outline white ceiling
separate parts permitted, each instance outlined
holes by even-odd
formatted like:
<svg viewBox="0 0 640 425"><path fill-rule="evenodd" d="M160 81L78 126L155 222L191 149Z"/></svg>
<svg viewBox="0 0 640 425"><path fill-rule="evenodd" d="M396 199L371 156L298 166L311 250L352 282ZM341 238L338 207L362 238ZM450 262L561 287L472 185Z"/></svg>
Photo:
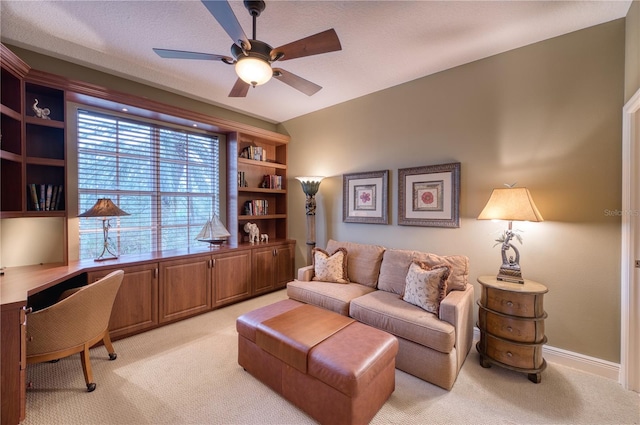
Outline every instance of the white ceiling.
<svg viewBox="0 0 640 425"><path fill-rule="evenodd" d="M632 0L583 1L267 1L266 9L257 20L257 39L276 47L330 28L335 29L342 43L341 51L280 62L277 66L322 86L323 90L309 97L275 79L250 91L246 98L229 98L228 94L236 79L233 67L224 63L160 58L152 51L153 47L228 55L232 41L200 1L0 1L0 29L1 41L148 84L277 123L380 90L463 64L543 40L626 16ZM248 38L252 37L252 20L241 1L232 1L231 5Z"/></svg>

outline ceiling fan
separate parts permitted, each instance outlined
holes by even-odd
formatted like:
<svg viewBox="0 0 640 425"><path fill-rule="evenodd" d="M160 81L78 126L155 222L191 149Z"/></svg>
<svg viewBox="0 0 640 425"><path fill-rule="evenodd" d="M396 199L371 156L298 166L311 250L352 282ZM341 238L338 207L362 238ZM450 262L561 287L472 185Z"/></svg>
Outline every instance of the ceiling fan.
<svg viewBox="0 0 640 425"><path fill-rule="evenodd" d="M228 34L234 42L231 47L232 57L214 54L175 50L153 48L154 52L163 58L190 59L221 61L230 65L234 65L238 78L228 97L246 97L250 86L265 84L273 77L310 96L319 91L322 87L292 73L280 68L273 68L272 63L281 60L287 60L341 50L341 44L334 29L330 29L275 48L264 42L256 39L256 19L265 8L265 2L261 0L255 1L245 0L244 4L253 19L253 39L248 39L234 14L228 1L212 1L202 0L203 4Z"/></svg>

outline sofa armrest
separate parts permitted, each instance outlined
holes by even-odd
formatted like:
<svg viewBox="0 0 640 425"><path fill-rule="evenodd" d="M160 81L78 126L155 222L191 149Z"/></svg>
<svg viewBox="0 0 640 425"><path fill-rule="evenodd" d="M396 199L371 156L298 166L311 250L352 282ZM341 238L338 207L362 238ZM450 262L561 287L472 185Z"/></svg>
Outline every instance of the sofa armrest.
<svg viewBox="0 0 640 425"><path fill-rule="evenodd" d="M308 266L302 267L298 269L298 275L297 280L304 281L311 281L314 275L314 267L312 265Z"/></svg>
<svg viewBox="0 0 640 425"><path fill-rule="evenodd" d="M465 290L452 290L442 301L440 305L439 318L451 324L455 327L455 343L457 354L457 366L459 371L471 348L473 339L474 294L474 290L473 286L467 283Z"/></svg>

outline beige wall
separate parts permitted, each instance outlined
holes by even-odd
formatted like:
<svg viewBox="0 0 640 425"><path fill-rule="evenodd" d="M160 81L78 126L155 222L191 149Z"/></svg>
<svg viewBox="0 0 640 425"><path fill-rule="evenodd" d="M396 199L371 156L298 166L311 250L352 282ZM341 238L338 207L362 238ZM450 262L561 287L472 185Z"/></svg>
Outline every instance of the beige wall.
<svg viewBox="0 0 640 425"><path fill-rule="evenodd" d="M495 235L507 224L476 220L492 189L513 182L529 188L546 222L515 224L524 231L524 244L520 247L523 276L548 285L546 333L552 346L619 363L620 329L620 219L605 212L621 208L621 112L624 94L625 21L618 20L468 64L282 123L281 129L291 135L289 175L326 175L318 194L317 245L323 248L329 238L379 244L389 247L424 250L442 254L464 254L470 257L472 283L479 275L496 274L501 262L499 248L493 248ZM397 169L402 168L461 161L461 226L457 229L397 226ZM391 225L342 223L342 174L389 169ZM290 236L298 240L296 259L299 266L305 258L304 196L297 182L290 178Z"/></svg>
<svg viewBox="0 0 640 425"><path fill-rule="evenodd" d="M629 100L640 88L640 0L634 0L631 5L626 17L625 72L625 102Z"/></svg>

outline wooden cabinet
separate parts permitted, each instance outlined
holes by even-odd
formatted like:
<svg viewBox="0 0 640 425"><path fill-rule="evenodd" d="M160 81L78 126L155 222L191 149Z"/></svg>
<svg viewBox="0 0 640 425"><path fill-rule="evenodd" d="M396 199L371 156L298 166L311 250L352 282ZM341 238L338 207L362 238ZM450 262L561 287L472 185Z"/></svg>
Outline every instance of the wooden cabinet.
<svg viewBox="0 0 640 425"><path fill-rule="evenodd" d="M252 257L252 250L242 250L240 251L213 255L212 262L213 307L218 307L245 299L251 295Z"/></svg>
<svg viewBox="0 0 640 425"><path fill-rule="evenodd" d="M161 261L159 267L160 272L159 297L159 322L163 323L183 318L207 311L212 308L211 283L211 255L166 261Z"/></svg>
<svg viewBox="0 0 640 425"><path fill-rule="evenodd" d="M253 222L259 227L261 234L267 234L270 240L287 239L287 149L289 137L275 133L260 135L232 132L227 135L228 149L228 209L227 213L229 230L232 234L229 242L233 245L249 241L243 228L246 223Z"/></svg>
<svg viewBox="0 0 640 425"><path fill-rule="evenodd" d="M481 297L479 301L479 317L478 324L481 338L477 345L477 349L480 354L480 362L483 367L489 367L494 364L513 370L528 373L529 380L538 384L541 380L541 373L546 367L546 363L542 355L542 346L547 342L544 333L544 321L547 316L543 308L543 296L548 290L544 285L527 279L524 284L499 281L493 276L480 276L477 281L482 285Z"/></svg>
<svg viewBox="0 0 640 425"><path fill-rule="evenodd" d="M12 305L3 305L0 314L0 323L2 323L2 343L0 347L0 365L2 388L0 393L1 403L1 415L0 423L5 424L16 424L25 418L26 389L26 323L24 306L14 304Z"/></svg>
<svg viewBox="0 0 640 425"><path fill-rule="evenodd" d="M24 84L23 80L29 70L28 66L3 45L0 44L1 84L0 98L1 134L0 157L0 205L2 217L21 216L25 203L25 192L23 182L23 164L24 160L23 137Z"/></svg>
<svg viewBox="0 0 640 425"><path fill-rule="evenodd" d="M3 45L0 45L2 65L2 87L0 108L2 135L0 152L1 186L0 212L2 218L52 216L65 217L66 201L65 91L56 87L53 78L47 74L32 70ZM37 116L36 108L41 108L49 113L43 118Z"/></svg>
<svg viewBox="0 0 640 425"><path fill-rule="evenodd" d="M114 302L109 325L111 339L116 339L146 330L157 326L159 322L158 317L158 263L151 263L138 266L125 267L119 268L125 272L121 286ZM95 282L116 269L89 272L87 279L89 283Z"/></svg>
<svg viewBox="0 0 640 425"><path fill-rule="evenodd" d="M252 294L255 295L282 288L293 278L294 270L294 242L273 246L269 246L262 248L255 248L253 254L253 281Z"/></svg>

